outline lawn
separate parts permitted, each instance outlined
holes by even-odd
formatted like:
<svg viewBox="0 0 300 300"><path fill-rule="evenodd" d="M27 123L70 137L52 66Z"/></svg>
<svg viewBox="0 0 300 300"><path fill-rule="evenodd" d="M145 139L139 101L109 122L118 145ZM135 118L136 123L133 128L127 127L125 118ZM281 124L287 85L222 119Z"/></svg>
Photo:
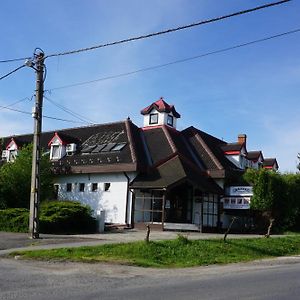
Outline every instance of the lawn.
<svg viewBox="0 0 300 300"><path fill-rule="evenodd" d="M215 264L223 264L250 261L257 259L267 258L300 254L300 236L291 236L279 238L231 239L224 242L220 239L206 240L190 240L180 235L176 240L151 242L147 243L143 241L131 243L114 244L88 247L68 248L19 252L15 252L10 255L20 255L23 259L56 260L83 262L105 262L125 264L146 267L168 268L173 267L188 267Z"/></svg>

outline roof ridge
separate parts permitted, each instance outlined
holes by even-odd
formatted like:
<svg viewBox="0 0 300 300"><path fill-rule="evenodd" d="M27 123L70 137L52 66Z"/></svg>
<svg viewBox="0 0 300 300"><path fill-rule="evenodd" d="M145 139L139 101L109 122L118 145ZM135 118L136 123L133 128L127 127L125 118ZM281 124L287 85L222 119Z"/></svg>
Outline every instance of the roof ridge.
<svg viewBox="0 0 300 300"><path fill-rule="evenodd" d="M133 140L133 138L131 130L131 126L132 122L127 119L126 121L125 119L125 125L127 133L129 144L132 160L135 164L137 160L134 138Z"/></svg>
<svg viewBox="0 0 300 300"><path fill-rule="evenodd" d="M208 133L193 126L192 126L185 128L183 131L195 130L197 133L199 132L214 139L215 140L216 140L223 144L228 144L227 142L216 137Z"/></svg>
<svg viewBox="0 0 300 300"><path fill-rule="evenodd" d="M223 167L219 161L207 145L202 138L198 132L197 131L195 136L197 140L205 150L210 157L216 165L218 168L219 169L223 169Z"/></svg>
<svg viewBox="0 0 300 300"><path fill-rule="evenodd" d="M203 164L195 152L193 151L189 142L186 138L183 132L180 132L180 137L188 150L193 159L196 163L200 169L204 170L205 168Z"/></svg>
<svg viewBox="0 0 300 300"><path fill-rule="evenodd" d="M163 132L164 132L168 142L173 152L174 153L178 152L178 150L168 130L164 124L162 127Z"/></svg>

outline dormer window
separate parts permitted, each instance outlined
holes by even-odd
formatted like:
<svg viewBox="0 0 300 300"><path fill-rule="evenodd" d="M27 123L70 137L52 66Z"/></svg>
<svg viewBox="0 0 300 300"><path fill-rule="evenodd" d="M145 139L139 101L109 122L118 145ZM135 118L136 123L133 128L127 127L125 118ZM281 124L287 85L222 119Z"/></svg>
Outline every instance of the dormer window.
<svg viewBox="0 0 300 300"><path fill-rule="evenodd" d="M48 145L50 148L50 159L53 160L58 160L65 156L66 154L66 147L67 143L62 140L60 136L56 133L55 134L48 144Z"/></svg>
<svg viewBox="0 0 300 300"><path fill-rule="evenodd" d="M167 120L167 125L172 126L173 128L174 120L174 119L172 115L168 115Z"/></svg>
<svg viewBox="0 0 300 300"><path fill-rule="evenodd" d="M4 149L2 152L2 159L7 161L8 162L14 162L18 154L18 150L19 148L14 138L13 137L7 146L5 151Z"/></svg>
<svg viewBox="0 0 300 300"><path fill-rule="evenodd" d="M50 159L57 160L55 159L60 159L61 157L61 145L57 144L52 144L51 147L50 155Z"/></svg>
<svg viewBox="0 0 300 300"><path fill-rule="evenodd" d="M158 124L158 113L151 113L149 117L149 124Z"/></svg>
<svg viewBox="0 0 300 300"><path fill-rule="evenodd" d="M9 157L8 161L15 161L16 158L18 154L18 151L16 150L10 150L9 153Z"/></svg>

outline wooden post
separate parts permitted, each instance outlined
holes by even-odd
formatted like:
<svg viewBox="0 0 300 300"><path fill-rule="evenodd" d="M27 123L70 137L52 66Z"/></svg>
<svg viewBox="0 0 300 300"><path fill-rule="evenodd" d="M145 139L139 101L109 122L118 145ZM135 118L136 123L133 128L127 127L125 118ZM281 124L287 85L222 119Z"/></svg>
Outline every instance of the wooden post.
<svg viewBox="0 0 300 300"><path fill-rule="evenodd" d="M149 224L146 225L147 230L145 240L146 243L150 243L149 242L150 233L151 229Z"/></svg>
<svg viewBox="0 0 300 300"><path fill-rule="evenodd" d="M229 233L233 224L237 218L238 217L233 217L229 226L226 232L225 231L224 240L225 243L227 236Z"/></svg>
<svg viewBox="0 0 300 300"><path fill-rule="evenodd" d="M166 193L164 190L162 205L162 230L164 230L165 212L165 205L166 197Z"/></svg>
<svg viewBox="0 0 300 300"><path fill-rule="evenodd" d="M271 218L270 221L270 223L268 227L267 234L264 236L267 238L271 237L270 236L271 229L273 225L275 219Z"/></svg>

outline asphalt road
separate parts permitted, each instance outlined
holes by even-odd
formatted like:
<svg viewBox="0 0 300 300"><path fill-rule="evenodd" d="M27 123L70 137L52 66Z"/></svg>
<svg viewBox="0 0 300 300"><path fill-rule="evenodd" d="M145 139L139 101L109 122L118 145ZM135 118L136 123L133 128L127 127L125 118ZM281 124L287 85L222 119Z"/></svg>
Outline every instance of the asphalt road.
<svg viewBox="0 0 300 300"><path fill-rule="evenodd" d="M300 299L300 256L292 258L282 258L243 264L235 264L224 266L213 266L194 268L166 270L168 269L148 269L126 266L102 264L56 263L51 262L25 261L12 259L0 258L0 299L103 299L140 299L144 300L153 299L235 299Z"/></svg>

